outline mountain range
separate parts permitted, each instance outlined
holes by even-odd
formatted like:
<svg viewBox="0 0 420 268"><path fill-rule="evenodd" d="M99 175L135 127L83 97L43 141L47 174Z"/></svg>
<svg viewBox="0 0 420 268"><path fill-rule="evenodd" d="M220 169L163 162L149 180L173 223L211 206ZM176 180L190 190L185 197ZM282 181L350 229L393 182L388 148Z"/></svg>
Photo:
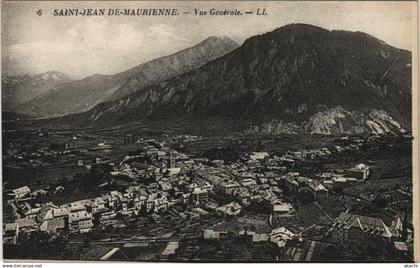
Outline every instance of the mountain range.
<svg viewBox="0 0 420 268"><path fill-rule="evenodd" d="M9 76L2 77L2 111L11 111L17 106L30 100L38 96L43 94L52 88L62 83L65 83L71 80L71 78L64 74L56 71L51 71L38 74L29 74Z"/></svg>
<svg viewBox="0 0 420 268"><path fill-rule="evenodd" d="M200 67L178 76L146 86L131 94L118 99L99 104L88 112L55 120L54 123L66 124L75 121L80 125L107 125L126 122L136 122L140 124L147 122L160 122L169 128L173 124L192 126L193 129L238 130L246 132L332 134L341 133L370 133L403 132L411 129L411 53L391 46L372 36L361 32L331 31L307 24L290 24L265 34L254 36L245 41L243 45L224 55Z"/></svg>
<svg viewBox="0 0 420 268"><path fill-rule="evenodd" d="M72 81L54 86L52 89L37 97L16 107L13 112L40 117L49 117L60 116L88 111L98 104L103 102L115 100L141 90L141 89L177 76L195 69L229 52L238 46L236 42L226 37L210 37L194 46L183 50L171 55L153 60L139 65L126 71L113 75L95 75L79 80Z"/></svg>

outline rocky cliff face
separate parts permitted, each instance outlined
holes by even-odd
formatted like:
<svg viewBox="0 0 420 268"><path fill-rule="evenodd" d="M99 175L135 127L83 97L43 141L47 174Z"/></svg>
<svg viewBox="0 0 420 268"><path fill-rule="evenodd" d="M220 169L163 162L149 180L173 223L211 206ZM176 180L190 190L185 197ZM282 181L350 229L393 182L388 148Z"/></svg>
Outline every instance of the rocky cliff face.
<svg viewBox="0 0 420 268"><path fill-rule="evenodd" d="M247 128L244 132L245 133L285 134L298 134L302 133L327 135L340 134L355 134L370 133L374 134L395 133L404 133L407 131L385 111L373 109L366 113L355 111L349 111L340 106L332 108L327 108L325 107L311 116L307 120L303 120L299 125L295 122L286 122L277 120L273 120L257 125L253 125Z"/></svg>
<svg viewBox="0 0 420 268"><path fill-rule="evenodd" d="M110 122L152 120L156 118L198 118L206 119L214 117L233 118L234 123L244 129L254 126L261 129L271 124L280 131L287 131L325 134L396 131L409 130L411 121L411 53L392 47L373 37L360 32L330 31L309 25L299 24L292 24L280 28L272 32L250 38L240 47L230 53L186 74L146 87L142 90L118 100L99 105L90 111L79 116L79 121L88 124L106 124ZM232 127L220 124L220 128Z"/></svg>
<svg viewBox="0 0 420 268"><path fill-rule="evenodd" d="M94 75L81 80L74 81L56 86L50 91L29 102L23 104L17 107L14 111L35 116L49 117L60 116L88 111L96 105L103 102L117 99L142 90L143 88L163 81L169 79L197 68L215 59L228 53L238 46L235 42L225 37L211 37L190 48L181 51L172 55L164 57L142 64L124 72L114 75Z"/></svg>

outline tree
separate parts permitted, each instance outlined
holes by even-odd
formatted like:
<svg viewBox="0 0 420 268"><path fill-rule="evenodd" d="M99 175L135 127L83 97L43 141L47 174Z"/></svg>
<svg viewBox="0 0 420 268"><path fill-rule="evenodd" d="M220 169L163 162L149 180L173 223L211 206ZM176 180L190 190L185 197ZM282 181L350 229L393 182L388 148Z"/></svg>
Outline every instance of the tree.
<svg viewBox="0 0 420 268"><path fill-rule="evenodd" d="M389 200L386 195L382 194L378 194L374 200L373 199L373 203L377 205L377 206L381 208L385 208L388 205L389 201Z"/></svg>
<svg viewBox="0 0 420 268"><path fill-rule="evenodd" d="M298 199L301 204L304 205L311 203L314 201L314 197L312 193L308 190L306 189L304 189L298 192Z"/></svg>

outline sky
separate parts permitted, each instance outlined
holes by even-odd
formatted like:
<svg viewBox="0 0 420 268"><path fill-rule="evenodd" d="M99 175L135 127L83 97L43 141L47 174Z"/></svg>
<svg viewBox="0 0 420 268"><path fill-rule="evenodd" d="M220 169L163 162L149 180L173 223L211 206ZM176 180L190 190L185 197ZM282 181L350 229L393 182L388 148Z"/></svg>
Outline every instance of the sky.
<svg viewBox="0 0 420 268"><path fill-rule="evenodd" d="M95 74L114 74L155 58L167 55L194 45L210 36L226 36L240 43L254 35L261 34L291 23L308 23L331 30L361 31L372 35L395 47L411 50L412 44L412 7L416 2L401 2L383 1L363 2L359 1L339 2L332 1L320 2L311 1L305 2L272 1L264 2L239 1L229 2L190 1L120 2L57 2L36 2L2 1L2 72L7 75L29 73L38 73L55 70L69 75L74 78L81 78ZM61 17L52 15L54 9L65 9L68 8L178 8L179 12L190 11L190 15L163 17L146 17L138 16L118 17L114 16L92 17ZM208 10L212 8L225 9L253 10L266 8L268 16L249 15L241 16L192 16L193 8ZM41 9L41 17L35 13Z"/></svg>

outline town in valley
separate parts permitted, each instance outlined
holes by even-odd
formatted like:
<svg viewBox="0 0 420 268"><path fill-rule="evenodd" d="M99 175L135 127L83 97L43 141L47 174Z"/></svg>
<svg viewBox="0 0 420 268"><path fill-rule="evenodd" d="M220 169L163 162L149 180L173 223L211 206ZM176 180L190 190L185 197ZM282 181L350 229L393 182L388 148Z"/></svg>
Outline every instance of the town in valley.
<svg viewBox="0 0 420 268"><path fill-rule="evenodd" d="M3 258L8 261L89 262L280 263L414 263L418 220L413 209L413 181L418 180L417 162L418 126L414 97L419 95L413 86L413 55L416 15L411 1L254 1L174 1L158 3L124 1L112 2L79 1L76 6L55 1L2 1L2 7L2 127L2 212Z"/></svg>
<svg viewBox="0 0 420 268"><path fill-rule="evenodd" d="M122 128L94 131L31 129L11 131L4 137L3 168L9 179L3 181L4 256L8 258L31 259L177 261L233 261L311 262L376 260L396 262L413 260L411 135L309 135L305 136L240 134L229 136L210 136L163 134L142 134ZM52 243L55 248L54 252L48 251Z"/></svg>

